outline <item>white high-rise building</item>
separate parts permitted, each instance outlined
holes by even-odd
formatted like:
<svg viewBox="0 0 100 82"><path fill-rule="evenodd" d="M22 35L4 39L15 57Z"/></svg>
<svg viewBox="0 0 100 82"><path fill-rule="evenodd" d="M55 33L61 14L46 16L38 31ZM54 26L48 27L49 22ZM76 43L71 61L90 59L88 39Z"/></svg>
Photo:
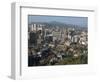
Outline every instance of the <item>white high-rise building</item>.
<svg viewBox="0 0 100 82"><path fill-rule="evenodd" d="M30 31L32 31L36 30L36 24L32 24L30 28Z"/></svg>
<svg viewBox="0 0 100 82"><path fill-rule="evenodd" d="M36 31L43 30L43 25L41 24L32 24L30 28L30 31Z"/></svg>

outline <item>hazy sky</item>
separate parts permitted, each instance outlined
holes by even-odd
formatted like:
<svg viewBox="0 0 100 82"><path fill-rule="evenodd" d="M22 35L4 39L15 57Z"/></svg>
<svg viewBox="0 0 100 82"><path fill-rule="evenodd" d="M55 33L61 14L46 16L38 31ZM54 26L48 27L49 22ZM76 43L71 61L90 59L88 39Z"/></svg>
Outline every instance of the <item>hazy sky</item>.
<svg viewBox="0 0 100 82"><path fill-rule="evenodd" d="M88 25L88 18L86 17L76 17L72 16L74 17L70 16L43 16L39 15L41 16L37 15L29 15L28 18L28 23L35 22L48 22L55 21L64 23L68 24L72 24L79 25L83 27L87 27Z"/></svg>

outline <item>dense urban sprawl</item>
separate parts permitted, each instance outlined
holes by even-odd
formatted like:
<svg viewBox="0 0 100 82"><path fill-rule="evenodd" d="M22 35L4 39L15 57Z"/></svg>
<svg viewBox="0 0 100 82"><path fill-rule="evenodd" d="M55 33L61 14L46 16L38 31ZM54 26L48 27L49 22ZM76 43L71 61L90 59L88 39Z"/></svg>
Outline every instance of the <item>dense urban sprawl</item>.
<svg viewBox="0 0 100 82"><path fill-rule="evenodd" d="M62 27L58 25L59 26L49 27L47 25L43 24L35 23L33 23L28 25L28 66L40 66L57 65L62 65L79 64L87 64L88 62L88 37L87 30L80 29L76 29L77 27L76 28L72 27Z"/></svg>

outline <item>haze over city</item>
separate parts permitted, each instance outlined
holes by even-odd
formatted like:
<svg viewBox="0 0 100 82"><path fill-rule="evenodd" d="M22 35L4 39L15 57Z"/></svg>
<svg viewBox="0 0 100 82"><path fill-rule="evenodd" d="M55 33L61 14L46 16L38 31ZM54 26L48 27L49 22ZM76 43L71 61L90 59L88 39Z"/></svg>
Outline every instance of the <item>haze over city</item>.
<svg viewBox="0 0 100 82"><path fill-rule="evenodd" d="M54 21L62 23L69 24L78 25L82 27L88 27L88 18L86 17L82 17L68 16L47 16L43 15L45 16L41 15L29 15L28 18L28 22L29 24L33 22L50 22Z"/></svg>

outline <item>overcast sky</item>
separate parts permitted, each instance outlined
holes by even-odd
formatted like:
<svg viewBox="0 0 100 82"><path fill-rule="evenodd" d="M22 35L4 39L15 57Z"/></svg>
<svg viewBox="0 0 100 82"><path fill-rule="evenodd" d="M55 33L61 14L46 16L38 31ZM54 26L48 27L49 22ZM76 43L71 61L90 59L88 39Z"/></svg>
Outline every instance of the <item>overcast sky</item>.
<svg viewBox="0 0 100 82"><path fill-rule="evenodd" d="M70 16L45 16L33 15L29 15L28 18L28 23L35 22L48 22L55 21L64 23L68 24L72 24L79 25L83 27L87 27L88 25L88 18L86 17L78 17L72 16L74 17Z"/></svg>

